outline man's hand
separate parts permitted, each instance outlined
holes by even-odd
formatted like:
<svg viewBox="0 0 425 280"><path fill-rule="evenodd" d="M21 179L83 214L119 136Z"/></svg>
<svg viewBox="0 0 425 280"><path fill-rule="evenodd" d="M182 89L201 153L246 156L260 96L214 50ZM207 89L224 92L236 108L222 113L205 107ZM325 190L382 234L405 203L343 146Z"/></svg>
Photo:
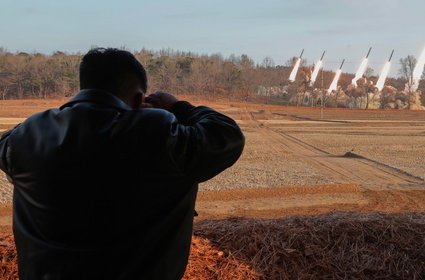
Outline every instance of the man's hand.
<svg viewBox="0 0 425 280"><path fill-rule="evenodd" d="M177 102L178 102L178 99L174 96L166 92L162 91L158 91L146 97L144 103L149 104L154 108L158 108L168 110Z"/></svg>

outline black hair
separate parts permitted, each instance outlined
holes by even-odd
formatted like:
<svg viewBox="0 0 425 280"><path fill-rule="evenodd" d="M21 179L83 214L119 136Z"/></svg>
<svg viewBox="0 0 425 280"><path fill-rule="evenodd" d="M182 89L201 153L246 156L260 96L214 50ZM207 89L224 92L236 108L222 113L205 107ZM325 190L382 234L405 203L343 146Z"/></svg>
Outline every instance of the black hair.
<svg viewBox="0 0 425 280"><path fill-rule="evenodd" d="M130 75L134 75L140 82L142 90L146 93L147 89L147 79L146 72L144 68L134 55L127 51L114 48L94 48L89 51L82 59L79 70L80 86L81 89L95 88L109 91L113 93L116 93L123 82Z"/></svg>

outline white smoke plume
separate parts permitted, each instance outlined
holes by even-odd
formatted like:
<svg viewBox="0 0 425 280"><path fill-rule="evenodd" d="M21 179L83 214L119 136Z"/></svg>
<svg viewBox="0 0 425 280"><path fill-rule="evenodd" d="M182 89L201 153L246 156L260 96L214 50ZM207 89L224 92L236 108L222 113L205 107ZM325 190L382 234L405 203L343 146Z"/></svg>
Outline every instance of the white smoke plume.
<svg viewBox="0 0 425 280"><path fill-rule="evenodd" d="M413 92L417 91L422 74L424 70L425 62L425 48L424 48L415 66L414 70L412 74L412 88L411 88Z"/></svg>
<svg viewBox="0 0 425 280"><path fill-rule="evenodd" d="M290 75L289 80L293 82L295 81L298 70L301 62L301 58L299 57L296 62L292 71Z"/></svg>
<svg viewBox="0 0 425 280"><path fill-rule="evenodd" d="M337 89L337 85L339 80L340 74L341 76L342 70L340 69L338 69L335 74L334 78L328 90L328 93L331 93L332 91Z"/></svg>
<svg viewBox="0 0 425 280"><path fill-rule="evenodd" d="M364 58L358 69L354 78L352 81L352 85L356 87L357 87L357 80L359 80L363 75L367 67L368 62L368 58Z"/></svg>
<svg viewBox="0 0 425 280"><path fill-rule="evenodd" d="M391 62L389 61L387 61L384 65L382 69L381 73L377 82L376 86L378 89L378 91L382 91L383 88L391 66Z"/></svg>
<svg viewBox="0 0 425 280"><path fill-rule="evenodd" d="M311 83L312 86L315 82L319 71L322 67L322 60L320 60L315 64L311 79L310 83Z"/></svg>

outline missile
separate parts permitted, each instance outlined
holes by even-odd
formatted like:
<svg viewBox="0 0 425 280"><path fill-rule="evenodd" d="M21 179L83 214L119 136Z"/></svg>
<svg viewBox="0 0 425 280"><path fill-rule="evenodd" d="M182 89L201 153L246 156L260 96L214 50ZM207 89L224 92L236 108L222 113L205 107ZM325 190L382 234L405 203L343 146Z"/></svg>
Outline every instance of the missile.
<svg viewBox="0 0 425 280"><path fill-rule="evenodd" d="M325 50L322 55L320 61L322 61L324 56L326 52L326 50Z"/></svg>
<svg viewBox="0 0 425 280"><path fill-rule="evenodd" d="M372 48L371 46L366 56L366 58L368 58Z"/></svg>
<svg viewBox="0 0 425 280"><path fill-rule="evenodd" d="M303 58L302 57L304 50L305 49L303 49L299 57L299 58Z"/></svg>
<svg viewBox="0 0 425 280"><path fill-rule="evenodd" d="M388 61L389 63L391 61L394 51L394 49L393 49L389 58Z"/></svg>
<svg viewBox="0 0 425 280"><path fill-rule="evenodd" d="M339 68L340 69L342 69L343 65L345 61L345 60L344 58Z"/></svg>

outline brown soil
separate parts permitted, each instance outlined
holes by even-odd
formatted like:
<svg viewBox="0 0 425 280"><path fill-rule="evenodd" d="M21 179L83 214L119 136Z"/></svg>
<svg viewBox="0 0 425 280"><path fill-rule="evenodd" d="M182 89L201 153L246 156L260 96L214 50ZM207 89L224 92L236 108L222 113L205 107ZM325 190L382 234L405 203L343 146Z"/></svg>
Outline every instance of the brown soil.
<svg viewBox="0 0 425 280"><path fill-rule="evenodd" d="M401 156L411 151L420 158L425 157L425 137L425 114L420 111L328 109L313 108L250 104L225 100L212 101L189 96L193 103L209 105L237 120L245 134L247 142L244 154L235 166L227 170L215 178L201 185L197 203L198 219L231 217L235 216L252 217L279 217L297 214L317 214L336 210L405 212L406 211L425 211L425 182L420 175L425 174L425 163ZM63 104L67 99L61 100L21 100L1 101L0 126L11 127L22 121L30 114ZM1 203L5 209L10 208L11 198L11 187L0 173ZM377 156L368 147L373 145L376 138L378 142L385 141L386 145L393 148L393 154L383 153ZM11 228L10 211L0 210L0 228L3 231ZM352 151L353 143L360 137L359 133L371 141L359 147L359 155L357 150ZM410 145L403 145L405 138L389 129L405 133ZM415 144L419 149L411 150ZM380 132L383 138L377 138Z"/></svg>
<svg viewBox="0 0 425 280"><path fill-rule="evenodd" d="M425 244L423 240L425 233L425 212L417 212L389 214L385 213L374 213L334 212L329 214L310 216L298 216L276 219L256 219L238 218L219 220L204 220L196 224L191 248L191 252L184 280L241 280L252 279L264 280L309 279L425 279ZM0 279L17 279L16 253L12 235L0 235Z"/></svg>
<svg viewBox="0 0 425 280"><path fill-rule="evenodd" d="M249 188L243 188L244 178L240 175L245 170L231 173L234 177L239 175L241 188L229 190L216 190L211 188L199 193L197 207L199 219L208 218L246 217L275 218L300 214L310 215L329 212L334 210L367 212L372 211L402 212L415 211L425 211L425 164L415 162L416 157L407 158L402 156L409 153L413 145L403 144L405 140L402 136L392 133L382 135L386 140L397 145L391 153L384 150L378 157L379 161L369 149L370 144L361 147L362 155L351 152L352 142L359 138L355 134L360 131L373 143L377 133L387 132L389 127L408 134L407 138L422 149L414 150L417 157L425 157L425 143L423 135L425 128L425 113L418 111L357 110L337 109L326 109L324 115L326 119L320 118L320 109L313 108L279 107L260 105L233 104L233 108L221 109L238 120L247 137L248 143L244 156L253 158L242 163L246 166L253 166L259 162L264 166L264 170L275 169L262 179L265 183ZM270 178L290 169L298 178L293 180L294 184L272 184ZM325 144L336 136L340 136L338 144L345 153L334 154L327 151L333 149ZM308 173L321 174L317 181L328 183L318 185L302 186L309 180ZM304 172L292 170L291 155L304 164L296 166ZM320 146L308 139L314 130L316 138L324 138ZM251 156L261 149L260 154L266 157ZM253 146L259 142L256 137L260 138L262 144L258 147ZM262 176L261 169L257 169L257 176ZM217 180L218 184L224 185L224 180ZM405 170L415 170L414 175ZM279 170L283 165L284 171ZM246 178L250 174L245 172ZM248 142L253 139L253 143Z"/></svg>
<svg viewBox="0 0 425 280"><path fill-rule="evenodd" d="M375 212L373 211L398 212L425 211L425 190L422 188L375 190L363 190L356 185L321 185L323 186L300 187L286 187L267 189L228 190L220 191L207 191L199 193L197 203L198 220L207 219L220 219L232 217L275 218L297 215L313 215L337 211Z"/></svg>
<svg viewBox="0 0 425 280"><path fill-rule="evenodd" d="M416 267L417 271L394 271L385 278L385 271L370 271L367 263L354 272L342 263L340 267L332 266L335 255L343 258L345 252L361 241L349 237L369 235L391 237L400 227L400 232L412 234L406 237L423 245L425 201L425 114L420 111L324 109L295 107L250 104L226 100L212 101L194 97L189 98L196 104L206 104L234 118L240 125L246 137L246 148L239 162L215 178L201 185L196 206L199 215L196 219L195 234L187 279L294 279L282 277L265 277L270 273L283 273L267 263L282 258L295 266L305 261L308 255L291 255L312 244L311 254L317 258L311 271L325 271L329 274L306 274L304 279L357 279L371 279L379 274L385 279L399 279L396 273L404 273L404 279L421 279L423 256L412 249L413 255L404 255L402 268ZM0 131L12 127L33 113L63 104L67 100L19 100L15 101L0 101ZM11 187L0 173L0 232L11 233ZM282 229L304 239L298 243L299 248L271 247L260 240L274 237L293 238L289 236L280 236ZM323 238L337 232L347 239L337 239L341 247L337 251L329 240L321 245L308 243L314 241L314 232L321 232ZM308 215L291 222L283 229L258 219L289 219L298 215ZM258 241L270 251L265 260L257 260L258 256L249 245ZM394 244L403 248L408 242L390 239L381 239L381 244ZM333 215L333 211L352 211L355 218ZM10 253L12 249L7 235L0 243ZM379 249L376 260L388 257L388 249ZM249 229L266 227L270 229L250 236ZM376 211L398 213L393 216L376 216ZM412 219L410 212L416 212L420 222L411 225ZM370 255L374 249L365 245L362 250ZM385 229L392 225L398 226L389 235ZM238 241L238 235L247 237L243 244ZM318 262L324 257L331 261L325 264ZM351 220L350 224L340 224L341 219ZM364 223L370 215L374 218L372 223ZM281 252L280 258L275 259L275 252ZM410 259L415 254L421 259ZM244 217L236 219L226 220L231 217ZM348 259L347 264L352 263L353 259ZM250 221L244 218L257 218ZM380 226L373 230L376 223Z"/></svg>

